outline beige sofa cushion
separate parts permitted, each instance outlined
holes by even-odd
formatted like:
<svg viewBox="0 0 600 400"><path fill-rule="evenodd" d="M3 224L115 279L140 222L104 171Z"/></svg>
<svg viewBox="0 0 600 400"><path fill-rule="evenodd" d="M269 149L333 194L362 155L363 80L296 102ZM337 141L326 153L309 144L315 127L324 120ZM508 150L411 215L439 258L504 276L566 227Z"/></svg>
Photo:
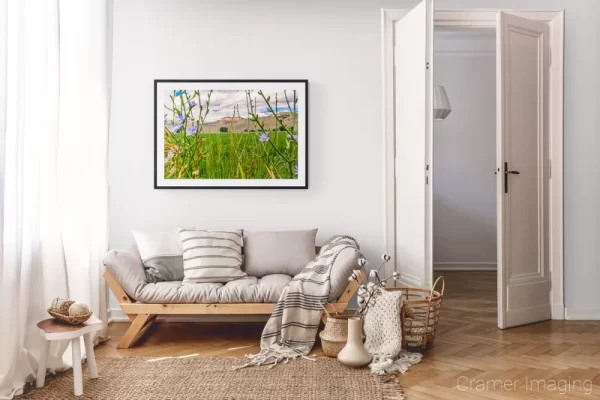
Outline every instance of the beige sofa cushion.
<svg viewBox="0 0 600 400"><path fill-rule="evenodd" d="M291 277L281 274L269 275L262 278L246 277L225 283L199 283L191 285L184 285L180 282L170 282L148 283L137 294L137 300L144 303L164 303L168 304L185 303L195 304L202 303L217 303L221 304L240 303L276 303L286 285L290 282Z"/></svg>
<svg viewBox="0 0 600 400"><path fill-rule="evenodd" d="M301 271L315 256L315 241L317 229L294 231L252 232L244 231L244 257L243 270L250 276L262 277L271 274L285 274L293 277Z"/></svg>

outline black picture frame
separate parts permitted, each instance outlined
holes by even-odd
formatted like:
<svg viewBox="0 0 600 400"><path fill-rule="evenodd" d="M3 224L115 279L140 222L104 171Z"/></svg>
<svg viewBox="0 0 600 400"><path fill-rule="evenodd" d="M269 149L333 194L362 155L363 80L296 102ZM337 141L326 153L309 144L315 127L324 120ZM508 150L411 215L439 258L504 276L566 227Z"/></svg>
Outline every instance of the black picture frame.
<svg viewBox="0 0 600 400"><path fill-rule="evenodd" d="M154 150L153 156L154 162L154 189L308 189L309 175L309 156L308 152L309 146L308 124L309 102L308 79L154 79ZM216 186L208 185L195 186L189 185L160 185L158 176L160 164L162 174L164 174L164 167L162 163L159 163L158 155L159 137L158 106L158 88L160 84L167 84L169 83L177 84L184 83L197 83L201 84L212 83L217 84L246 83L255 84L259 83L278 84L294 84L303 85L304 93L302 105L303 116L297 117L304 119L304 149L303 153L304 159L304 178L300 185L285 185L281 186L271 185L254 185L250 186L238 185L220 185ZM257 180L230 179L233 181L259 181ZM163 130L159 135L165 135ZM276 179L267 181L279 181ZM300 157L300 148L298 151ZM163 103L160 107L164 107ZM193 179L189 181L197 181Z"/></svg>

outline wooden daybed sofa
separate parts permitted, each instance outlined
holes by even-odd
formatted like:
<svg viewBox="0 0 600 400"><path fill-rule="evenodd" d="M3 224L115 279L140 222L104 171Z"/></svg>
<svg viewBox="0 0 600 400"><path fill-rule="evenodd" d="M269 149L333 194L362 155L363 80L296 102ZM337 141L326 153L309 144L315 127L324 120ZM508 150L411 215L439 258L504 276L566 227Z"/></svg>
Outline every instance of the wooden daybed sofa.
<svg viewBox="0 0 600 400"><path fill-rule="evenodd" d="M139 252L134 248L126 250L111 250L104 258L105 269L104 277L108 285L118 300L121 308L132 322L117 347L121 349L130 348L148 329L159 315L270 315L282 290L293 277L282 274L272 274L261 278L249 277L224 284L204 283L183 286L181 282L169 282L151 283L147 282ZM353 249L344 249L337 258L331 274L331 288L329 303L324 306L329 313L341 313L345 311L350 300L359 287L356 281L349 282L348 278L354 269L358 268L357 261L361 254ZM365 276L363 269L360 281Z"/></svg>

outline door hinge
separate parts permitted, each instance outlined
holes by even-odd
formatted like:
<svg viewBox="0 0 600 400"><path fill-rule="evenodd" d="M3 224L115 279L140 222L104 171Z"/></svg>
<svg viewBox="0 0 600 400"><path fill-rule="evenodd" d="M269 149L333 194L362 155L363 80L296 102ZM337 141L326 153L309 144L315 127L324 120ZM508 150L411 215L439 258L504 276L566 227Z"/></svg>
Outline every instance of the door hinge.
<svg viewBox="0 0 600 400"><path fill-rule="evenodd" d="M427 70L430 69L430 62L426 62L426 68Z"/></svg>
<svg viewBox="0 0 600 400"><path fill-rule="evenodd" d="M428 177L429 169L429 165L426 165L426 184L427 186L429 182Z"/></svg>

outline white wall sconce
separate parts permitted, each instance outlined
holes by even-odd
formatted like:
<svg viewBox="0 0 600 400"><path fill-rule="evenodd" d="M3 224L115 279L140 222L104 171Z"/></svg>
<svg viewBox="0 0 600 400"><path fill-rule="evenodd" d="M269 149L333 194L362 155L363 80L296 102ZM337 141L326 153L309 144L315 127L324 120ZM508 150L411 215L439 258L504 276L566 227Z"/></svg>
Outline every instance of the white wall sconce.
<svg viewBox="0 0 600 400"><path fill-rule="evenodd" d="M434 112L433 114L434 120L442 120L446 118L450 114L451 110L451 105L447 94L444 86L438 85L434 85Z"/></svg>

